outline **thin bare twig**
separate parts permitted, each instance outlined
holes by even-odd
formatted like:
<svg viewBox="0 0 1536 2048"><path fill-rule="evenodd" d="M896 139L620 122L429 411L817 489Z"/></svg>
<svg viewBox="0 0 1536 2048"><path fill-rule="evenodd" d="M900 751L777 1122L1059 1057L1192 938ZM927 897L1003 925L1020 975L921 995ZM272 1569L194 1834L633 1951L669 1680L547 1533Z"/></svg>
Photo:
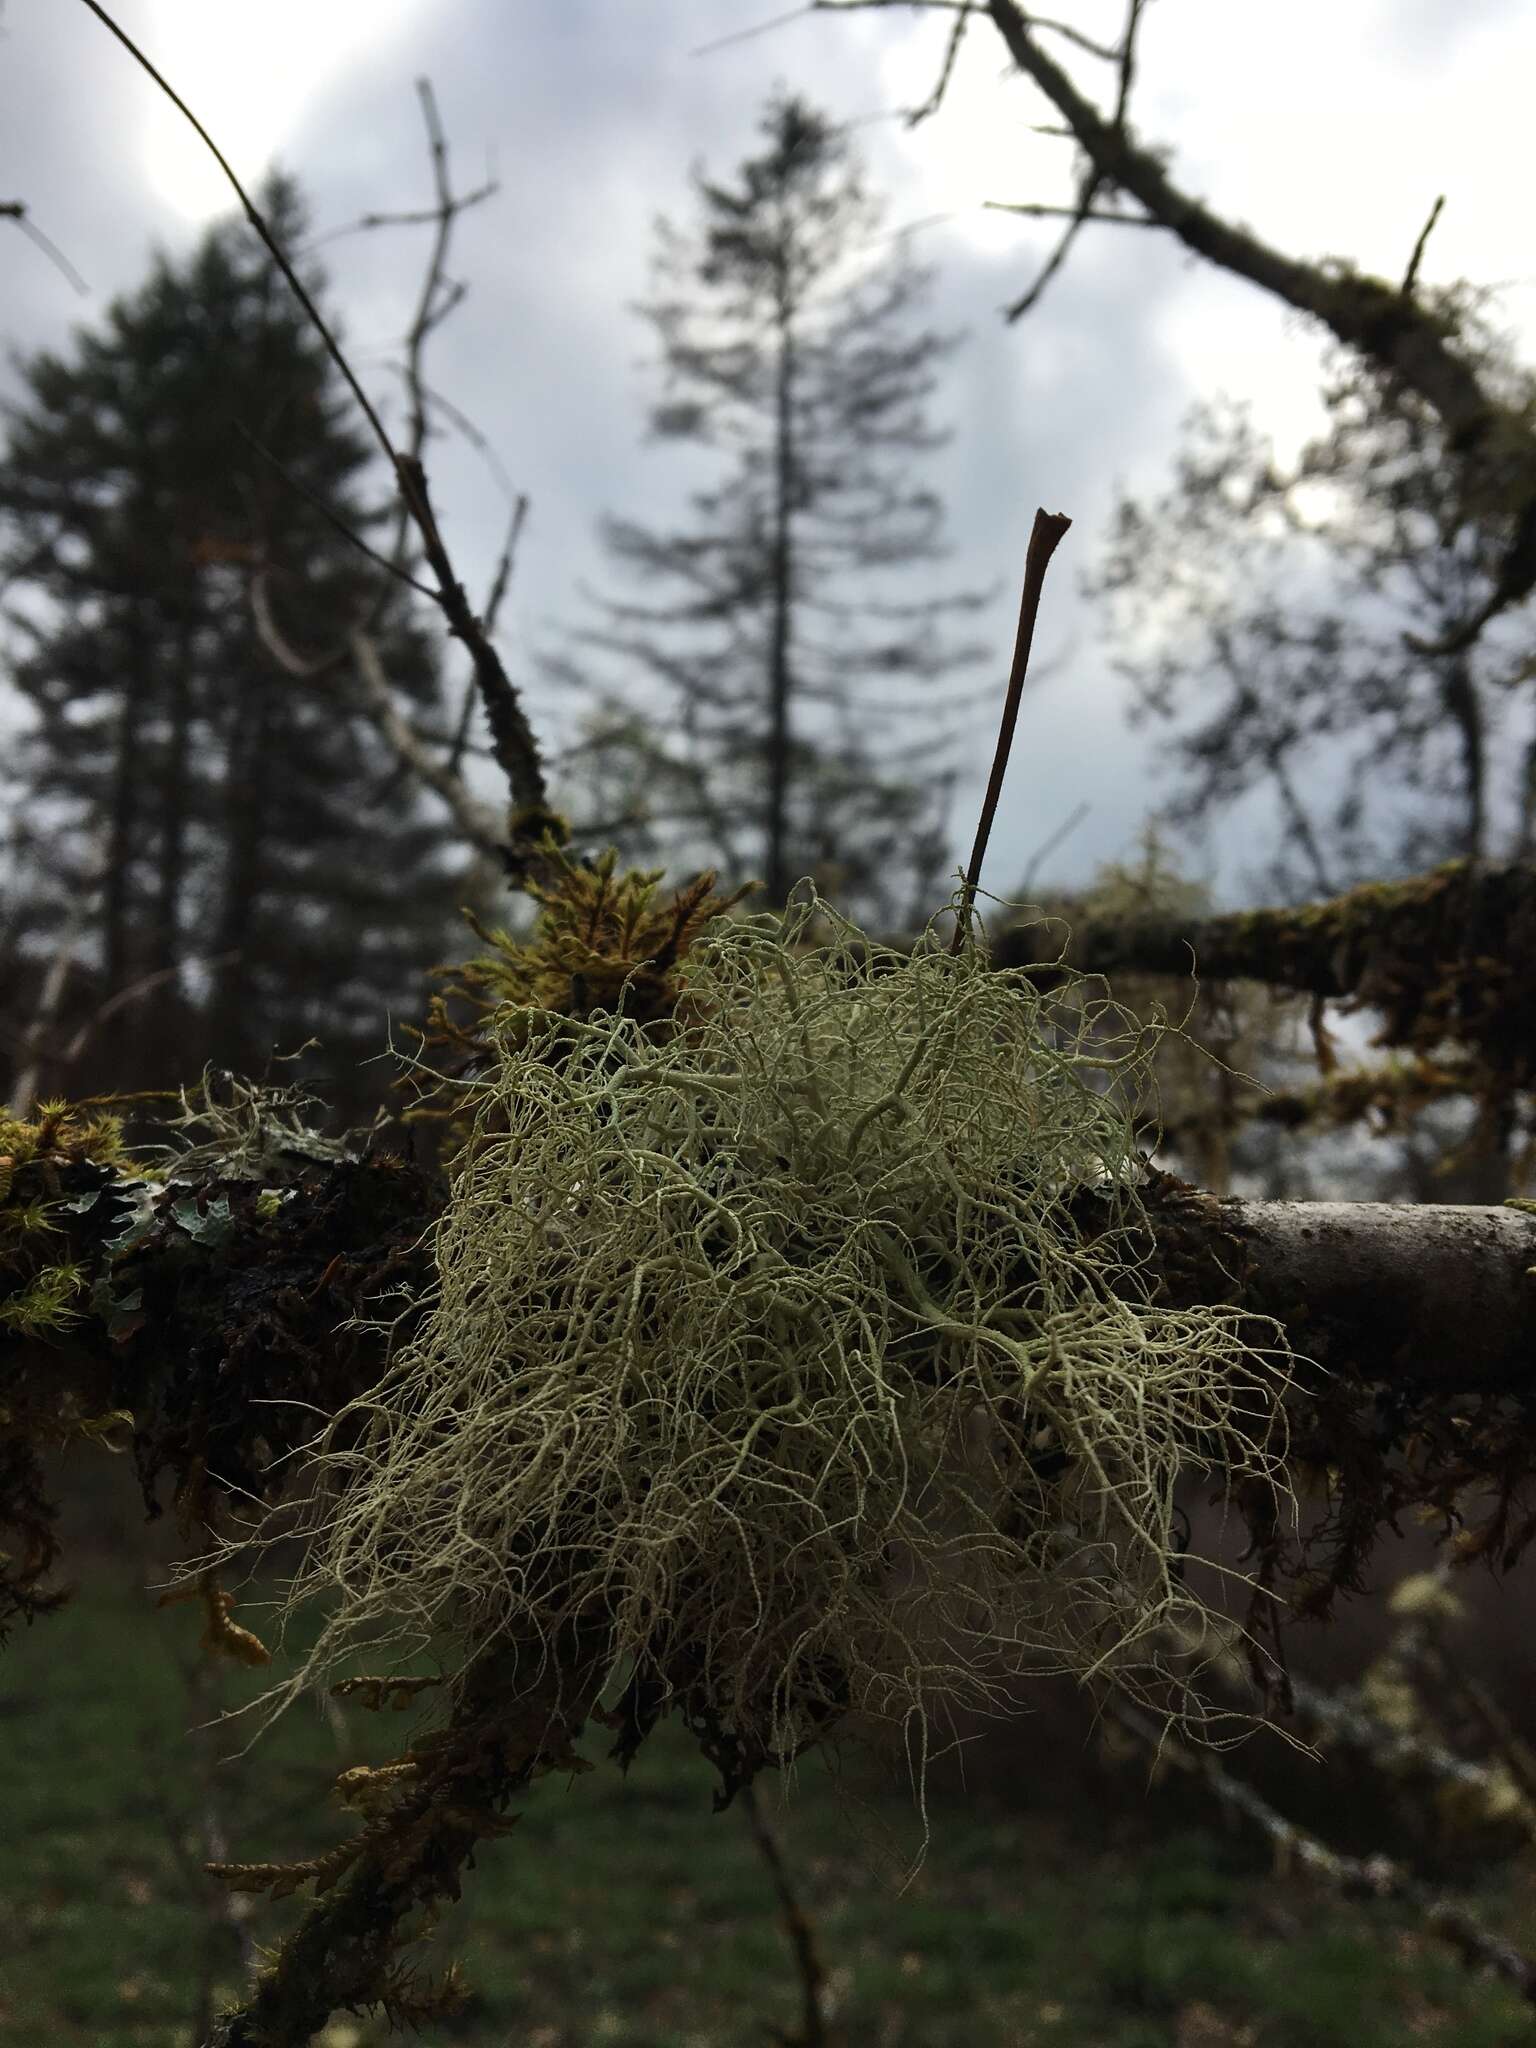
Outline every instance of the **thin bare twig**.
<svg viewBox="0 0 1536 2048"><path fill-rule="evenodd" d="M973 11L972 7L962 7L953 24L937 80L927 100L907 115L904 126L913 130L939 110L953 74L968 25Z"/></svg>
<svg viewBox="0 0 1536 2048"><path fill-rule="evenodd" d="M1101 175L1091 168L1082 175L1076 204L1069 212L1069 224L1029 288L1004 309L1005 318L1012 324L1032 311L1062 267L1082 227L1094 219L1093 202L1104 182Z"/></svg>
<svg viewBox="0 0 1536 2048"><path fill-rule="evenodd" d="M815 12L815 7L808 2L751 26L722 35L694 48L689 54L694 57L713 54L722 49L750 41Z"/></svg>
<svg viewBox="0 0 1536 2048"><path fill-rule="evenodd" d="M484 613L484 623L487 633L493 631L508 590L515 565L517 550L529 509L529 500L526 494L518 494L512 508L508 528L493 576Z"/></svg>
<svg viewBox="0 0 1536 2048"><path fill-rule="evenodd" d="M269 572L263 567L252 573L248 587L248 599L257 634L266 650L284 671L296 680L316 680L341 668L348 661L350 650L343 640L323 654L303 655L282 634L272 611L268 591Z"/></svg>
<svg viewBox="0 0 1536 2048"><path fill-rule="evenodd" d="M9 218L42 251L81 296L88 296L90 287L59 247L31 220L26 202L0 202L0 218Z"/></svg>
<svg viewBox="0 0 1536 2048"><path fill-rule="evenodd" d="M513 504L519 495L491 440L460 407L431 385L422 380L417 387L424 407L442 414L483 459L502 493ZM410 374L407 364L391 365L410 388ZM454 306L462 301L455 297Z"/></svg>
<svg viewBox="0 0 1536 2048"><path fill-rule="evenodd" d="M328 652L302 653L284 638L271 609L265 568L251 578L249 597L257 634L278 664L296 679L313 681L350 665L356 672L366 712L402 768L442 798L464 838L477 853L506 853L489 808L470 791L462 776L474 706L481 694L479 677L471 670L446 764L440 763L394 704L372 628L364 615ZM396 366L405 385L409 434L406 461L418 461L428 436L430 408L443 411L486 460L513 507L480 628L488 640L510 583L515 551L529 509L526 496L516 493L488 438L460 410L428 386L424 373L425 342L464 296L446 283L446 265L456 216L495 188L490 184L464 200L453 194L445 136L430 83L424 78L417 83L432 163L437 204L409 219L437 226L405 341L405 360ZM411 527L410 510L403 498L390 557L382 555L349 531L346 535L391 575L432 597L435 593L405 572L405 542ZM305 486L275 465L296 490L312 498ZM378 215L366 217L381 224L408 216Z"/></svg>
<svg viewBox="0 0 1536 2048"><path fill-rule="evenodd" d="M258 456L268 464L286 485L313 507L337 533L387 574L419 594L436 601L437 593L429 586L412 577L397 558L392 559L376 549L335 513L320 496L299 478L240 421L233 422L236 432Z"/></svg>
<svg viewBox="0 0 1536 2048"><path fill-rule="evenodd" d="M190 956L137 978L108 998L81 1024L60 1057L61 1073L67 1075L96 1031L113 1016L177 977L184 971L200 967L211 968L234 964L242 957L238 948L210 955Z"/></svg>
<svg viewBox="0 0 1536 2048"><path fill-rule="evenodd" d="M434 241L407 339L406 382L411 405L409 456L420 461L428 431L422 375L423 350L430 333L451 311L462 295L462 289L451 286L446 278L446 262L457 214L461 209L453 194L448 165L446 140L431 83L424 76L415 82L427 132L436 196Z"/></svg>
<svg viewBox="0 0 1536 2048"><path fill-rule="evenodd" d="M436 759L398 711L374 640L359 630L349 636L350 649L373 723L393 749L398 759L446 804L462 837L478 851L497 861L505 854L505 840L497 813L474 796L460 776Z"/></svg>
<svg viewBox="0 0 1536 2048"><path fill-rule="evenodd" d="M1536 1960L1483 1926L1466 1907L1439 1896L1384 1854L1361 1859L1339 1853L1280 1814L1256 1790L1227 1769L1213 1753L1195 1754L1130 1704L1111 1697L1104 1711L1147 1747L1182 1770L1200 1777L1219 1801L1257 1826L1271 1840L1281 1870L1293 1863L1345 1893L1395 1899L1412 1910L1427 1928L1454 1947L1466 1964L1488 1970L1519 1990L1528 2003L1536 2005Z"/></svg>
<svg viewBox="0 0 1536 2048"><path fill-rule="evenodd" d="M1422 258L1429 238L1446 203L1444 193L1436 198L1424 226L1417 239L1400 288L1401 297L1409 297L1414 290Z"/></svg>
<svg viewBox="0 0 1536 2048"><path fill-rule="evenodd" d="M387 228L433 224L439 219L439 208L435 207L389 212L374 211L363 214L355 221L338 226L310 239L304 246L307 254L352 235ZM455 199L455 210L462 212L495 195L500 190L499 181L491 177L474 190Z"/></svg>
<svg viewBox="0 0 1536 2048"><path fill-rule="evenodd" d="M958 954L970 929L970 919L985 853L1002 788L1027 671L1035 623L1046 570L1053 553L1070 526L1070 517L1037 509L1028 548L1017 633L1006 698L992 768L968 868L951 951Z"/></svg>
<svg viewBox="0 0 1536 2048"><path fill-rule="evenodd" d="M267 572L259 571L250 579L249 598L253 623L266 650L286 673L300 681L318 681L350 664L357 679L367 715L402 767L441 798L463 837L477 852L499 859L505 852L505 839L495 812L473 795L458 771L437 760L398 710L375 639L360 627L351 628L342 644L325 653L307 657L288 642L275 620L267 590Z"/></svg>
<svg viewBox="0 0 1536 2048"><path fill-rule="evenodd" d="M903 5L935 12L970 12L979 10L986 0L809 0L806 7L721 41L739 40L747 36L763 33L807 12L848 12L887 8ZM1030 15L1030 27L1059 35L1091 54L1106 61L1116 61L1121 55L1120 47L1101 44L1070 23L1057 19Z"/></svg>
<svg viewBox="0 0 1536 2048"><path fill-rule="evenodd" d="M754 1786L749 1782L737 1794L757 1846L771 1877L795 1961L801 1986L801 2024L798 2036L781 2036L786 2048L825 2048L825 1973L812 1926L796 1895L782 1849L761 1808Z"/></svg>
<svg viewBox="0 0 1536 2048"><path fill-rule="evenodd" d="M393 465L397 456L386 429L302 280L222 151L186 101L177 92L137 44L98 0L81 0L87 8L119 42L185 118L216 161L239 200L248 221L278 267L363 412L383 452Z"/></svg>
<svg viewBox="0 0 1536 2048"><path fill-rule="evenodd" d="M45 976L33 1020L26 1034L24 1060L14 1079L7 1111L12 1118L25 1118L37 1096L47 1036L57 1018L89 912L90 905L82 903L71 918Z"/></svg>
<svg viewBox="0 0 1536 2048"><path fill-rule="evenodd" d="M82 940L99 904L102 884L100 878L79 893L66 920L40 990L36 1010L24 1036L21 1062L14 1075L7 1113L18 1120L27 1116L36 1098L45 1058L48 1037L57 1021ZM99 878L102 867L100 849L92 865Z"/></svg>
<svg viewBox="0 0 1536 2048"><path fill-rule="evenodd" d="M1117 57L1119 66L1116 106L1113 121L1114 130L1123 137L1125 130L1125 118L1135 73L1135 42L1144 0L1129 0L1126 25L1118 51L1113 53L1101 53Z"/></svg>
<svg viewBox="0 0 1536 2048"><path fill-rule="evenodd" d="M252 226L288 283L362 410L393 469L404 503L418 531L437 586L434 595L452 634L467 647L486 709L496 759L508 783L515 807L512 833L520 869L536 865L538 840L557 822L549 807L541 753L517 693L493 647L488 642L454 570L435 515L420 456L398 451L305 285L222 152L192 110L98 0L82 2L131 55L189 122L222 169Z"/></svg>
<svg viewBox="0 0 1536 2048"><path fill-rule="evenodd" d="M1092 55L1108 62L1116 61L1122 53L1120 48L1098 42L1068 22L1039 16L1031 16L1031 24L1034 28L1056 34Z"/></svg>
<svg viewBox="0 0 1536 2048"><path fill-rule="evenodd" d="M1067 219L1079 224L1108 224L1161 229L1166 225L1147 216L1113 212L1095 211L1084 214L1080 206L1069 207L1037 203L989 201L983 201L983 208L1031 218L1049 219L1054 218Z"/></svg>
<svg viewBox="0 0 1536 2048"><path fill-rule="evenodd" d="M1027 899L1033 887L1035 877L1041 865L1071 834L1090 813L1092 806L1087 800L1079 802L1068 816L1040 845L1029 858L1020 885L1020 893Z"/></svg>

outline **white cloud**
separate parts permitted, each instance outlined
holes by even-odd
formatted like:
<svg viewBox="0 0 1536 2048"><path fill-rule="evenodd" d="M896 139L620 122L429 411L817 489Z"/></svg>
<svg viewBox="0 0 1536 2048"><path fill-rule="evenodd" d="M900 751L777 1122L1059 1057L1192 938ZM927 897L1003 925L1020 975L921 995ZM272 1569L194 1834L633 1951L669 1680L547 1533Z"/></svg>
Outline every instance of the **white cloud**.
<svg viewBox="0 0 1536 2048"><path fill-rule="evenodd" d="M224 0L150 0L138 22L123 10L123 25L213 136L243 182L254 182L283 147L310 106L365 49L374 51L403 35L422 0L264 0L256 7L233 8ZM186 220L200 222L228 210L231 191L216 162L176 108L144 77L137 128L140 159L152 193Z"/></svg>

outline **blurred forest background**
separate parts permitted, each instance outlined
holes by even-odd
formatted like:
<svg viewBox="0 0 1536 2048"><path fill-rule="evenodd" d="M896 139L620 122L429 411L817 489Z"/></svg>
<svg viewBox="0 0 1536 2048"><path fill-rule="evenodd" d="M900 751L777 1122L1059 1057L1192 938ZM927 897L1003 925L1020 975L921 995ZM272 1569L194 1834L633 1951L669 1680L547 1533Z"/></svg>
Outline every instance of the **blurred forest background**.
<svg viewBox="0 0 1536 2048"><path fill-rule="evenodd" d="M351 1126L396 1112L391 1044L422 1016L433 967L474 949L460 909L496 925L521 915L496 852L503 825L468 665L411 585L423 567L336 369L245 223L233 212L53 345L15 358L0 426L0 1096L13 1102L194 1087L208 1068L307 1082ZM607 582L521 644L513 678L553 712L553 787L581 852L608 847L681 883L707 865L776 908L803 876L869 931L909 939L948 898L974 823L955 798L990 747L1003 681L995 602L950 552L937 468L974 341L945 322L938 276L892 226L855 131L770 71L733 158L695 166L687 210L657 225L649 297L611 310L649 351L643 436L673 515L597 503ZM1280 461L1237 362L1189 417L1159 493L1123 496L1107 532L1075 528L1069 544L1123 681L1123 717L1158 735L1172 779L1087 886L1060 887L1052 866L1094 784L1060 792L1031 857L987 885L1072 925L1217 908L1187 833L1261 791L1279 828L1245 863L1252 899L1292 906L1441 865L1529 860L1536 826L1536 728L1528 598L1491 609L1511 550L1509 506L1469 492L1444 421L1411 386L1341 346L1328 358L1318 433ZM1416 1924L1269 1889L1263 1829L1251 1854L1214 1828L1231 1803L1146 1761L1125 1729L1083 1730L1079 1705L1050 1693L1021 1727L989 1735L940 1795L949 1831L915 1900L870 1906L872 1879L821 1815L786 1816L850 2040L1256 2043L1527 2039L1518 2002L1440 1961ZM63 1798L64 1742L154 1745L240 1688L85 1605L10 1648L0 1714L40 1705L50 1650L75 1629L65 1702L27 1737L38 1865L0 1872L29 1901L0 1986L0 2037L85 2042L188 2040L251 1952L256 1921L207 1896L196 1865L229 1833L272 1832L277 1807L219 1775L208 1740L150 1796L121 1752ZM1295 1649L1324 1762L1265 1745L1244 1766L1274 1805L1361 1857L1384 1845L1446 1882L1483 1887L1512 1929L1536 1927L1528 1853L1536 1809L1529 1594L1440 1576L1412 1530L1377 1558L1377 1591ZM1500 1201L1530 1185L1530 1104L1467 1094L1452 1062L1373 1050L1374 1020L1259 987L1124 975L1117 998L1188 1022L1162 1052L1154 1157L1214 1192L1297 1198ZM547 1790L533 1822L573 1857L563 1914L500 1879L474 1906L480 1989L454 2039L728 2041L792 2002L768 1884L743 1834L689 1856L705 1788L680 1760L606 1807L579 1856ZM454 187L442 117L424 92L434 236L409 332L395 341L410 443L428 462L449 435L485 442L431 370L443 324L471 320L450 248L461 214L498 204L492 183ZM1419 284L1407 276L1453 350L1517 417L1536 425L1536 376L1487 281ZM164 1563L125 1489L76 1454L62 1471L79 1556L139 1587ZM319 306L349 332L301 178L273 172L260 204ZM523 597L516 562L529 505L511 476L493 578L471 598L493 632ZM81 1966L78 1896L92 1872L146 1938L92 1932L102 1965ZM290 1768L319 1748L352 1756L355 1732L307 1729ZM1020 312L1019 349L1052 318L1044 277ZM713 1978L688 1961L703 1917L722 1958ZM1117 194L1084 178L1079 213L1114 212ZM1035 698L1027 695L1013 773L1027 779ZM1049 480L1019 477L1018 544L1031 506ZM402 236L413 223L382 214L357 231ZM1361 1737L1340 1701L1400 1741ZM331 2048L375 2036L337 2021ZM17 236L8 265L46 262Z"/></svg>

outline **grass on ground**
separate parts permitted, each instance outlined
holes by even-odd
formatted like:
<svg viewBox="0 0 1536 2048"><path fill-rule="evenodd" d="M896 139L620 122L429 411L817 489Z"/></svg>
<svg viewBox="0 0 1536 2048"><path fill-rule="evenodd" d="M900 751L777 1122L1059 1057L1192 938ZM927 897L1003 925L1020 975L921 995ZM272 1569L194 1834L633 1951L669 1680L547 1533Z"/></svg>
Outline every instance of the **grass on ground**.
<svg viewBox="0 0 1536 2048"><path fill-rule="evenodd" d="M1135 1767L1064 1797L1071 1762L1040 1751L1035 1783L991 1782L973 1760L968 1795L942 1771L930 1795L933 1841L920 1877L900 1890L916 1830L905 1787L862 1766L844 1773L854 1802L838 1804L822 1764L807 1764L787 1808L771 1785L761 1792L825 1951L837 2044L874 2048L1399 2048L1404 2041L1488 2048L1531 2042L1536 2022L1510 1990L1476 1978L1386 1910L1316 1895L1273 1877L1265 1854L1176 1791L1147 1795ZM239 1937L222 1890L201 1874L210 1783L230 1856L265 1860L312 1853L347 1826L325 1789L339 1768L398 1749L406 1718L293 1710L249 1757L221 1764L181 1733L196 1716L195 1609L157 1610L117 1566L61 1614L11 1639L0 1664L0 2041L57 2048L186 2048L204 1981L221 2003L241 1993ZM613 1766L537 1784L510 1839L487 1846L423 1961L462 1958L472 1992L465 2011L426 2037L466 2048L737 2048L794 2026L798 1998L767 1875L740 1812L710 1813L711 1773L670 1726L645 1747L627 1780ZM1528 1944L1536 1939L1536 1887L1492 1879L1488 1918ZM381 2024L340 2016L322 2038L323 2048L369 2048L387 2038ZM259 1944L275 1944L303 1907L254 1903L246 1928ZM263 1675L226 1670L213 1682L225 1704L259 1690Z"/></svg>

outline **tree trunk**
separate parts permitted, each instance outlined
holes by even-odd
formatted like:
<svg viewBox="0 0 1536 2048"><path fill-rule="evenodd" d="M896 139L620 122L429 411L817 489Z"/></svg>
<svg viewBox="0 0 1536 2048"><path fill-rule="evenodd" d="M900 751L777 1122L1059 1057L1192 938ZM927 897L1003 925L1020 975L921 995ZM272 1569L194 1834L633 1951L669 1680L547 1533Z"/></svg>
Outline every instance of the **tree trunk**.
<svg viewBox="0 0 1536 2048"><path fill-rule="evenodd" d="M186 874L192 706L190 688L194 625L189 616L182 620L175 671L169 679L168 729L161 795L160 855L151 956L145 964L148 973L167 973L167 978L156 991L148 1015L159 1043L175 1043L181 1005L179 978L173 973L182 951L182 916Z"/></svg>
<svg viewBox="0 0 1536 2048"><path fill-rule="evenodd" d="M257 1047L252 1036L251 936L259 900L264 847L267 780L275 767L271 760L272 735L267 683L258 680L235 714L228 744L226 790L228 840L222 901L215 942L215 953L222 956L208 1017L208 1056L235 1071L264 1071L266 1047Z"/></svg>
<svg viewBox="0 0 1536 2048"><path fill-rule="evenodd" d="M771 565L771 609L769 660L769 734L766 853L766 885L769 904L778 908L786 901L791 881L788 871L789 700L791 687L792 574L793 570L791 503L794 486L793 406L795 344L788 249L782 255L776 324L778 336L774 454L774 534Z"/></svg>
<svg viewBox="0 0 1536 2048"><path fill-rule="evenodd" d="M131 966L132 880L143 771L141 714L146 694L142 637L136 626L129 626L129 647L118 718L109 813L102 907L103 974L106 993L110 996L127 983Z"/></svg>

